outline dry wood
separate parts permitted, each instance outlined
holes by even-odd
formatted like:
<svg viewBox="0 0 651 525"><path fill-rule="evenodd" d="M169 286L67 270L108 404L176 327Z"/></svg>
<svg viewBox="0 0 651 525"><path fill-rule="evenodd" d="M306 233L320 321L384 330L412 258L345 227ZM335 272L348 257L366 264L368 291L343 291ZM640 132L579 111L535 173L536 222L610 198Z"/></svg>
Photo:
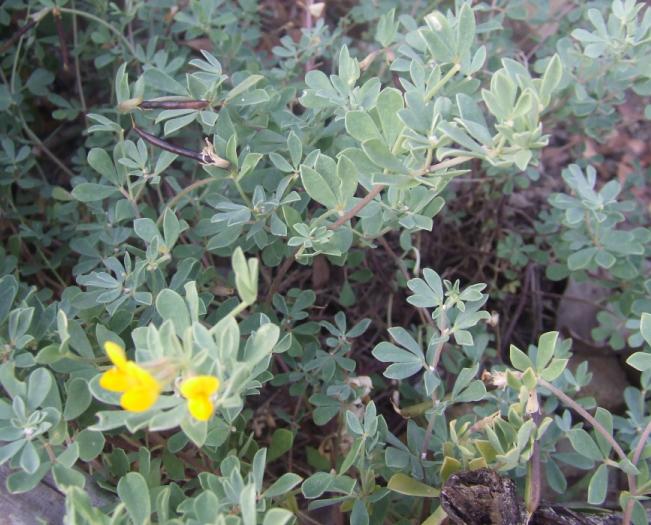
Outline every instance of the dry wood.
<svg viewBox="0 0 651 525"><path fill-rule="evenodd" d="M558 505L541 504L528 521L524 503L517 493L516 486L511 479L504 477L489 469L478 470L461 472L450 476L441 491L441 504L452 523L460 525L616 525L622 522L621 515L612 513L590 514L580 512ZM651 519L651 511L648 512Z"/></svg>

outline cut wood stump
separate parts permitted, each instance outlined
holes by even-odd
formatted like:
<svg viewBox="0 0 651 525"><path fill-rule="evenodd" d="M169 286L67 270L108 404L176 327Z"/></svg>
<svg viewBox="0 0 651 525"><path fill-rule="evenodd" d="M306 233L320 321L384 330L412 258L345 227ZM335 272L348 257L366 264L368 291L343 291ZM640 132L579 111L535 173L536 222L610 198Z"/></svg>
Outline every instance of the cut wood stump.
<svg viewBox="0 0 651 525"><path fill-rule="evenodd" d="M621 515L612 513L594 514L581 513L563 506L541 504L528 521L524 503L517 493L516 486L511 479L504 477L489 469L460 472L450 476L441 491L441 504L451 522L458 525L620 525ZM646 511L651 516L651 511Z"/></svg>

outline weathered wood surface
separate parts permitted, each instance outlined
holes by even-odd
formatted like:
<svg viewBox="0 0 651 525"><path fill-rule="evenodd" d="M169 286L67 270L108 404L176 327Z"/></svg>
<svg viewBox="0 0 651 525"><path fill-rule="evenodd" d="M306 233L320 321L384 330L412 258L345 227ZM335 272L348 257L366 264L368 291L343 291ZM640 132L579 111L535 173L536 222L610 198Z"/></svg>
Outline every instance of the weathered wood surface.
<svg viewBox="0 0 651 525"><path fill-rule="evenodd" d="M0 470L0 524L5 525L37 525L44 522L50 525L58 525L62 523L65 510L65 497L61 492L44 480L31 491L23 494L14 495L7 492L5 485L6 477L11 473L11 469L6 465L1 465Z"/></svg>
<svg viewBox="0 0 651 525"><path fill-rule="evenodd" d="M441 490L441 504L452 523L461 525L619 525L622 521L620 515L611 513L597 514L580 513L563 506L541 504L528 523L524 503L517 494L516 487L513 481L487 468L453 474ZM651 524L651 509L649 513Z"/></svg>
<svg viewBox="0 0 651 525"><path fill-rule="evenodd" d="M65 514L65 495L58 490L50 474L49 474L30 492L15 495L7 492L5 485L6 478L12 471L7 464L0 466L0 525L61 525ZM109 505L114 501L114 496L102 490L87 476L86 483L86 489L92 505L98 507Z"/></svg>

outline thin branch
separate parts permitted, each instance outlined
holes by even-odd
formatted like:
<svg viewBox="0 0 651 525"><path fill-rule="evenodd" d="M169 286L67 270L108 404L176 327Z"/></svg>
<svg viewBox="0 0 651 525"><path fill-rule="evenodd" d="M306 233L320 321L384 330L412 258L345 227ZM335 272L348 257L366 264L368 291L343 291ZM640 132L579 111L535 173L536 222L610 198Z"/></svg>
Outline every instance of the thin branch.
<svg viewBox="0 0 651 525"><path fill-rule="evenodd" d="M382 190L386 188L386 185L379 184L372 187L368 194L363 198L352 208L338 219L332 224L328 226L328 230L335 230L355 216L379 194Z"/></svg>
<svg viewBox="0 0 651 525"><path fill-rule="evenodd" d="M101 18L85 11L69 8L59 7L58 10L63 13L76 14L91 20L105 27L119 38L128 50L133 58L137 55L137 54L135 49L124 35L112 25Z"/></svg>
<svg viewBox="0 0 651 525"><path fill-rule="evenodd" d="M38 23L50 10L50 8L46 8L32 15L30 20L14 32L11 37L4 42L0 47L0 54L4 53L8 49L17 41Z"/></svg>
<svg viewBox="0 0 651 525"><path fill-rule="evenodd" d="M328 226L328 230L336 230L348 221L354 217L378 195L378 194L388 186L382 184L378 184L373 186L367 195L359 201L358 201L356 205L338 219L332 224ZM457 157L429 166L416 176L421 176L455 166L471 159L471 157Z"/></svg>
<svg viewBox="0 0 651 525"><path fill-rule="evenodd" d="M74 63L77 87L82 111L86 119L87 107L82 85L80 64L79 55L78 36L77 15L73 13L72 18L73 39L74 53ZM75 8L75 2L73 0L72 7Z"/></svg>
<svg viewBox="0 0 651 525"><path fill-rule="evenodd" d="M603 436L620 458L622 460L629 460L621 447L609 432L605 429L601 423L579 404L561 390L542 378L538 378L538 384L551 392L566 405L574 410L599 433ZM622 520L622 525L628 525L630 524L634 501L631 496L626 506ZM636 494L637 490L636 480L634 475L627 473L627 480L630 492L632 496ZM651 432L651 427L648 431Z"/></svg>
<svg viewBox="0 0 651 525"><path fill-rule="evenodd" d="M634 451L632 462L636 466L640 459L645 447L648 443L649 436L651 435L651 420L647 425L641 435L638 443Z"/></svg>
<svg viewBox="0 0 651 525"><path fill-rule="evenodd" d="M216 181L212 177L207 179L201 179L194 182L184 188L177 194L167 203L166 208L172 209L183 197L195 190L199 188L207 185ZM161 223L165 213L162 213L157 220L157 224Z"/></svg>

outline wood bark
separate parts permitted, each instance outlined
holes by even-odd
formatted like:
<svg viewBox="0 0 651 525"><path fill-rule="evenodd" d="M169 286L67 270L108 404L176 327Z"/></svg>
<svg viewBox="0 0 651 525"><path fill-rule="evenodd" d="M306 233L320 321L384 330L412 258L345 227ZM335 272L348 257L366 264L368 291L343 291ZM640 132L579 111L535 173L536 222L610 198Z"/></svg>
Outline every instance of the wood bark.
<svg viewBox="0 0 651 525"><path fill-rule="evenodd" d="M541 504L528 521L524 503L517 493L516 486L511 479L504 477L489 469L460 472L450 476L441 491L441 504L451 523L459 525L617 525L621 523L621 515L610 512L599 514L587 514L558 505ZM648 512L651 519L651 511Z"/></svg>

